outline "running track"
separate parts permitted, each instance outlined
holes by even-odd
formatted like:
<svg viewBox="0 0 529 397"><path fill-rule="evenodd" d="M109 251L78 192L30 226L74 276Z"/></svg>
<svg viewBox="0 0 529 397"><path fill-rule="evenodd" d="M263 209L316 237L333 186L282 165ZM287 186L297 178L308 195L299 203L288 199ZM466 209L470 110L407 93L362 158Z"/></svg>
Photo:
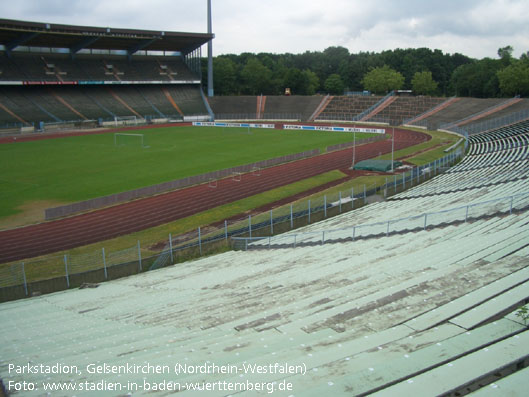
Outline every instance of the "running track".
<svg viewBox="0 0 529 397"><path fill-rule="evenodd" d="M240 182L234 181L230 178L219 180L216 188L212 188L205 184L191 187L67 218L9 230L0 231L0 263L19 260L68 249L109 239L166 223L234 201L279 187L332 170L348 168L351 164L352 156L352 149L346 149L261 170L261 175L243 174ZM391 152L392 140L385 140L356 147L356 162ZM395 151L429 140L429 136L424 133L395 129Z"/></svg>

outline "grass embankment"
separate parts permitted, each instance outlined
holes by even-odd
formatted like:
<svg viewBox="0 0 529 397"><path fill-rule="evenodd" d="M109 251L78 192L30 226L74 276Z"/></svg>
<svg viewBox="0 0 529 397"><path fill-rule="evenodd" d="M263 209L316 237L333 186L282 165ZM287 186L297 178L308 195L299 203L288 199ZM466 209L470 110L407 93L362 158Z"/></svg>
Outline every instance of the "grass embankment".
<svg viewBox="0 0 529 397"><path fill-rule="evenodd" d="M425 133L432 137L429 141L410 147L403 149L394 152L394 159L404 159L408 162L417 166L421 166L434 161L448 154L443 151L455 144L460 138L452 134L438 131L431 131L415 128L405 128L407 129ZM386 176L382 175L373 175L369 176L361 176L353 179L342 184L337 185L313 195L307 197L302 200L316 199L324 195L332 196L339 194L337 192L348 193L353 189L356 194L362 192L365 184L367 190L376 186L383 186L386 182ZM382 156L377 157L378 159L391 160L391 154L387 154Z"/></svg>

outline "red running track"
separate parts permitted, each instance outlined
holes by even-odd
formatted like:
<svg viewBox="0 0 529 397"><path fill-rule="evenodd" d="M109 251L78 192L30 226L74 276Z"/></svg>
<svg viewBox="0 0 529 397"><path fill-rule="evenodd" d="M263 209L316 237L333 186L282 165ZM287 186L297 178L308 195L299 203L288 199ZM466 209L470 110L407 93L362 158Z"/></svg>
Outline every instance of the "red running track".
<svg viewBox="0 0 529 397"><path fill-rule="evenodd" d="M0 263L14 261L68 249L101 241L149 228L173 221L216 207L329 171L350 167L352 159L352 149L346 149L261 170L261 175L243 174L240 182L228 178L218 181L217 188L212 188L205 184L187 188L67 218L9 230L0 231ZM356 147L356 162L391 152L392 140L385 140ZM397 150L429 140L430 136L422 133L405 130L395 130L395 150Z"/></svg>

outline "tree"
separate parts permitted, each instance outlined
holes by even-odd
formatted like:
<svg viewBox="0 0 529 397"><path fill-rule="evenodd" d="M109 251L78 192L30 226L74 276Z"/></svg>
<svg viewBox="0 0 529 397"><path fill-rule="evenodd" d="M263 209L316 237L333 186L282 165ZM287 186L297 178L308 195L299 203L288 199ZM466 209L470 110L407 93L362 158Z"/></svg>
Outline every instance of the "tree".
<svg viewBox="0 0 529 397"><path fill-rule="evenodd" d="M241 72L241 78L245 84L244 93L251 95L268 94L271 90L271 71L266 67L256 58L253 57L248 59L248 60Z"/></svg>
<svg viewBox="0 0 529 397"><path fill-rule="evenodd" d="M511 59L512 57L513 47L509 45L498 49L498 55L500 58L501 59Z"/></svg>
<svg viewBox="0 0 529 397"><path fill-rule="evenodd" d="M488 58L484 59L460 66L453 73L451 79L451 83L456 95L461 96L477 97L484 98L497 97L500 93L497 72L502 69L502 61Z"/></svg>
<svg viewBox="0 0 529 397"><path fill-rule="evenodd" d="M401 89L404 83L404 76L398 72L386 65L382 67L378 67L371 70L365 75L362 81L364 89L379 94L384 94L390 91Z"/></svg>
<svg viewBox="0 0 529 397"><path fill-rule="evenodd" d="M522 95L525 96L529 95L529 64L522 61L518 61L497 72L497 76L499 81L499 86L502 94L506 96Z"/></svg>
<svg viewBox="0 0 529 397"><path fill-rule="evenodd" d="M223 57L217 57L213 59L214 85L214 90L217 95L232 95L238 93L237 86L236 77L236 65L231 59Z"/></svg>
<svg viewBox="0 0 529 397"><path fill-rule="evenodd" d="M307 69L303 71L303 72L308 82L307 95L313 95L316 93L320 86L320 81L316 73L315 73L308 69Z"/></svg>
<svg viewBox="0 0 529 397"><path fill-rule="evenodd" d="M421 72L416 72L413 77L411 82L413 91L418 94L427 95L431 95L437 90L438 84L437 82L433 80L432 73L429 71L425 71Z"/></svg>
<svg viewBox="0 0 529 397"><path fill-rule="evenodd" d="M302 71L297 68L290 68L287 72L284 81L284 87L287 88L287 87L291 89L292 94L297 95L306 95L309 87L309 82L306 76Z"/></svg>
<svg viewBox="0 0 529 397"><path fill-rule="evenodd" d="M324 87L325 86L326 91L331 94L335 94L339 95L343 94L344 86L343 82L339 74L331 74L325 81Z"/></svg>

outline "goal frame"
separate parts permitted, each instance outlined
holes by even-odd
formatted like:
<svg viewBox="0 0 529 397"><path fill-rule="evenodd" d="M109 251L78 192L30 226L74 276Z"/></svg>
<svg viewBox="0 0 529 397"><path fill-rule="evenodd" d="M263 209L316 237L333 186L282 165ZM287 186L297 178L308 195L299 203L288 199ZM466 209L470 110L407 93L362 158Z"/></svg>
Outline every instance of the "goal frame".
<svg viewBox="0 0 529 397"><path fill-rule="evenodd" d="M123 145L118 145L118 136L128 136L141 137L141 146L142 148L146 148L150 147L145 145L144 134L132 133L114 133L114 144L117 148L117 146L121 146Z"/></svg>

